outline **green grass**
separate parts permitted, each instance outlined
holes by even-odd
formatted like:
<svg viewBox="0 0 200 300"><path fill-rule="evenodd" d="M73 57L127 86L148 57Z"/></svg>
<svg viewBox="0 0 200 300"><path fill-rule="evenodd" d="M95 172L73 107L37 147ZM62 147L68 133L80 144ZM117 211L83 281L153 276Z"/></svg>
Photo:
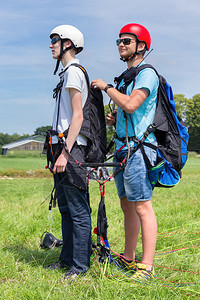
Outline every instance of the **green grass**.
<svg viewBox="0 0 200 300"><path fill-rule="evenodd" d="M41 152L37 151L25 151L19 152L21 151L14 151L16 152L12 152L5 156L0 156L0 176L15 177L50 177L50 172L45 169L45 167L47 164L46 156L45 155L41 155Z"/></svg>
<svg viewBox="0 0 200 300"><path fill-rule="evenodd" d="M39 249L40 237L44 231L51 231L57 238L61 238L60 217L58 209L53 211L53 221L52 226L49 225L48 214L48 201L41 204L51 191L53 184L52 179L46 178L7 178L0 179L0 222L1 226L0 235L0 299L105 299L189 299L194 297L185 295L200 296L200 218L200 187L199 183L200 173L200 158L196 156L191 156L188 161L183 171L183 176L179 184L171 189L155 189L152 201L157 218L158 226L158 236L156 252L154 263L157 278L153 284L142 286L134 283L113 266L112 273L109 264L101 265L101 272L93 254L91 258L91 267L87 275L74 282L66 284L61 281L62 272L45 270L43 266L54 261L59 257L60 248L47 251ZM106 210L109 224L108 235L112 250L120 253L123 249L124 240L123 223L123 216L119 204L114 182L108 182L106 186ZM4 159L0 158L1 171L5 171L9 161L13 162L13 170L19 167L20 159L25 170L29 170L29 166L34 162L43 165L43 160L36 158L28 158L29 162L22 159L8 157ZM90 182L90 198L92 210L92 219L93 229L96 225L97 209L100 198L99 190L97 182ZM138 246L138 253L141 253L141 237ZM1 161L8 163L2 167ZM93 233L94 242L97 238Z"/></svg>
<svg viewBox="0 0 200 300"><path fill-rule="evenodd" d="M3 171L10 169L21 170L31 170L44 169L46 164L46 157L41 155L41 152L35 151L32 153L27 151L17 152L17 151L4 156L0 155L0 172Z"/></svg>

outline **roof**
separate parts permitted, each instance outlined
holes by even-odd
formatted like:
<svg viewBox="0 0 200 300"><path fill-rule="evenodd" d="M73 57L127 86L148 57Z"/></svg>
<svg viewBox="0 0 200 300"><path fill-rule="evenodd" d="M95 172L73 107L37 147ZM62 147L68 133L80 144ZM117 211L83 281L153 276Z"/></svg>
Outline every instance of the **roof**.
<svg viewBox="0 0 200 300"><path fill-rule="evenodd" d="M15 147L19 147L20 146L31 142L44 143L45 139L45 137L41 135L35 135L37 136L32 136L28 138L11 143L7 144L2 146L3 149L11 149Z"/></svg>

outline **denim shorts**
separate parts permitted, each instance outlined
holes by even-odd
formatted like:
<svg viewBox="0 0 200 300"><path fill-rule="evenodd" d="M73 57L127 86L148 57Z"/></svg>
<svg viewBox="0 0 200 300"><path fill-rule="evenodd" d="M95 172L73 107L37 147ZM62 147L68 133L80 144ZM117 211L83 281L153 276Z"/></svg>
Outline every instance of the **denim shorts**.
<svg viewBox="0 0 200 300"><path fill-rule="evenodd" d="M142 154L140 148L131 156L125 168L115 176L115 182L119 198L121 199L126 196L128 201L146 201L151 200L153 190L149 179L147 170L145 162ZM157 155L156 151L148 147L144 146L145 152L153 166L156 162ZM118 162L116 158L114 158L114 162ZM117 168L114 168L114 173Z"/></svg>

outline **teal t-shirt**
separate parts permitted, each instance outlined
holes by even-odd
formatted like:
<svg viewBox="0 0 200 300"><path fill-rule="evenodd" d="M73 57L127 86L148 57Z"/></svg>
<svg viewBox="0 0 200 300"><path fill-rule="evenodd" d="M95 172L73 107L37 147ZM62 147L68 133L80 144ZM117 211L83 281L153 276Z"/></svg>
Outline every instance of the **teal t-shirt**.
<svg viewBox="0 0 200 300"><path fill-rule="evenodd" d="M133 90L140 89L146 89L149 91L149 95L146 99L141 105L135 112L131 114L127 114L128 132L128 136L135 136L139 139L141 139L148 126L152 123L155 114L157 101L157 94L159 83L158 77L153 69L149 68L145 68L136 76L135 81L135 86L133 81L127 88L126 93L129 96ZM126 137L126 123L123 110L117 107L117 115L116 132L119 137ZM146 142L152 143L156 141L155 135L152 132L145 141ZM117 150L125 144L117 139L115 141ZM123 78L119 85L119 89L123 84ZM133 142L129 142L129 146L133 146ZM127 147L122 149L126 150ZM141 65L145 63L144 61Z"/></svg>

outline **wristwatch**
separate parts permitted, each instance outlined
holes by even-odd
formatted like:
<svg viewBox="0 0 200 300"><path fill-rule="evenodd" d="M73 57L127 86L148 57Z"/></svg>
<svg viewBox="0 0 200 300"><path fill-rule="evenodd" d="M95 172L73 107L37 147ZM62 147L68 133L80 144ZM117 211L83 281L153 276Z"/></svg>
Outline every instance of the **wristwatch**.
<svg viewBox="0 0 200 300"><path fill-rule="evenodd" d="M109 88L113 88L115 87L111 84L107 84L107 85L104 90L107 94L108 87Z"/></svg>

